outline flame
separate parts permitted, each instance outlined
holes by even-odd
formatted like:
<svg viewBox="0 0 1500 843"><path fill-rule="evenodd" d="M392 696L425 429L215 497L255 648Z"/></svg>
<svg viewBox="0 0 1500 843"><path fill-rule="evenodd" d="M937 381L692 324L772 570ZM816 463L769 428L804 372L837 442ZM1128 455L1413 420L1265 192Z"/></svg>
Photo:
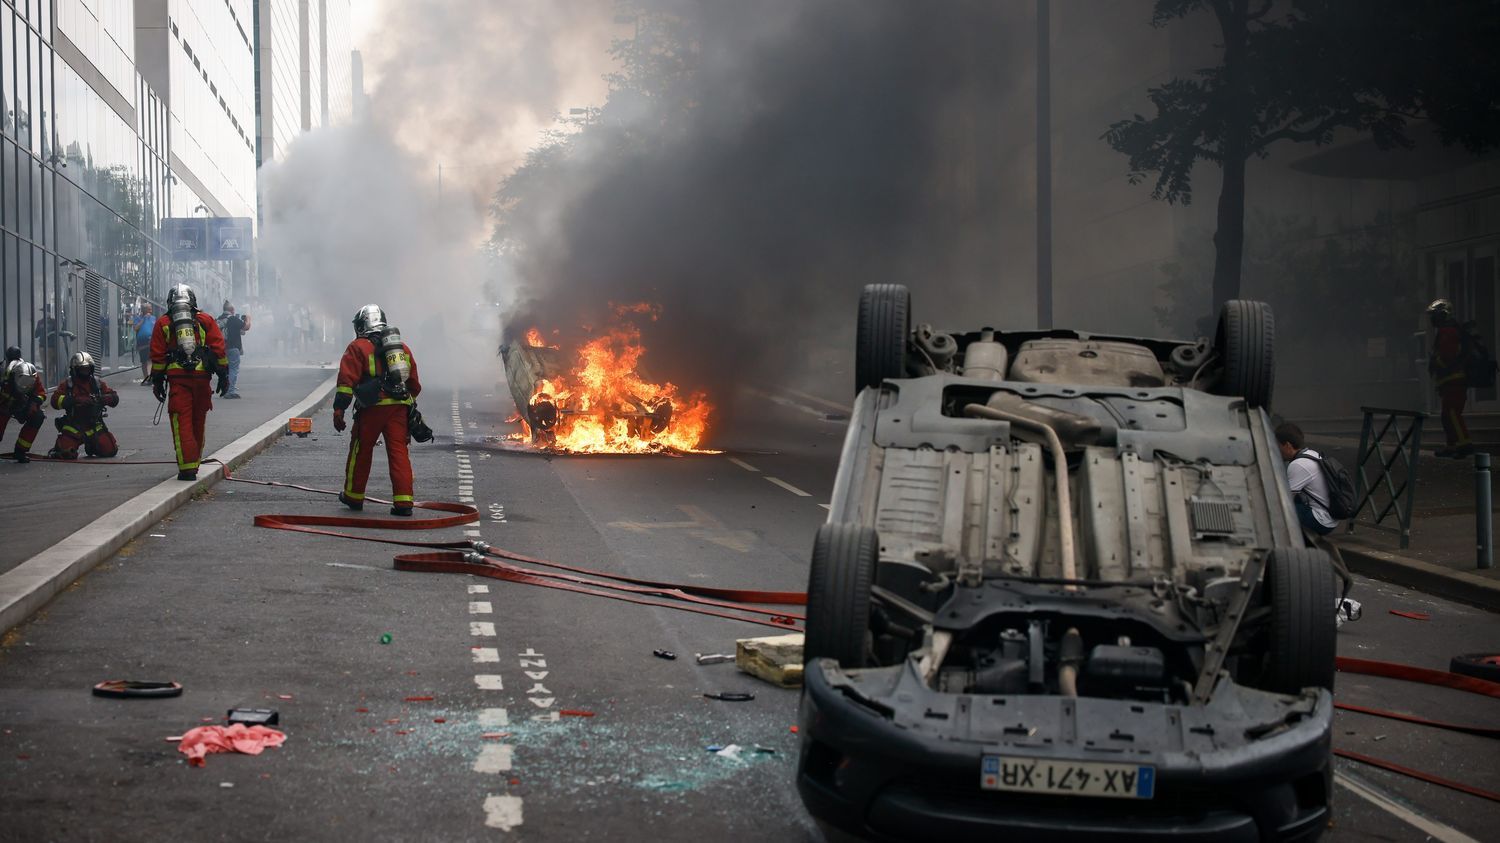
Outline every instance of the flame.
<svg viewBox="0 0 1500 843"><path fill-rule="evenodd" d="M638 364L645 352L638 327L622 320L629 314L647 315L655 319L660 307L643 303L635 305L612 305L617 324L578 349L575 366L567 375L538 380L530 400L529 414L548 434L537 439L539 445L548 449L576 453L646 454L667 451L718 453L698 447L707 429L712 408L703 392L685 394L671 382L651 383L638 374ZM535 329L527 332L528 345L540 346L541 333ZM531 439L531 428L523 421L524 434Z"/></svg>
<svg viewBox="0 0 1500 843"><path fill-rule="evenodd" d="M526 331L525 338L527 345L531 347L542 348L556 348L556 345L548 345L542 336L541 332L535 326Z"/></svg>

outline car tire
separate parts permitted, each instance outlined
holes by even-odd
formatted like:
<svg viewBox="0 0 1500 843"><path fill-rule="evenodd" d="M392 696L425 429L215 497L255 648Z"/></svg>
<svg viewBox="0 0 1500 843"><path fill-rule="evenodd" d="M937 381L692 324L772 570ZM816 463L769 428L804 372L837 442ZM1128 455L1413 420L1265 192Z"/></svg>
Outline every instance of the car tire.
<svg viewBox="0 0 1500 843"><path fill-rule="evenodd" d="M820 527L816 536L810 565L803 659L808 662L818 658L832 658L844 667L862 667L868 660L871 593L878 548L878 537L873 529L855 524L831 523Z"/></svg>
<svg viewBox="0 0 1500 843"><path fill-rule="evenodd" d="M1479 679L1500 683L1500 654L1494 653L1474 653L1455 656L1450 661L1450 672Z"/></svg>
<svg viewBox="0 0 1500 843"><path fill-rule="evenodd" d="M1225 303L1220 314L1215 345L1221 359L1223 372L1218 390L1220 394L1242 397L1252 408L1270 408L1274 386L1275 352L1275 318L1268 303L1246 300L1232 300Z"/></svg>
<svg viewBox="0 0 1500 843"><path fill-rule="evenodd" d="M870 284L865 286L860 298L858 316L856 346L856 394L867 387L878 387L885 379L905 377L906 371L906 350L910 329L910 294L907 286L896 284Z"/></svg>
<svg viewBox="0 0 1500 843"><path fill-rule="evenodd" d="M1336 604L1340 595L1331 561L1324 551L1311 548L1284 548L1273 551L1268 561L1266 588L1271 609L1268 654L1260 687L1278 693L1297 694L1307 687L1319 687L1332 690L1336 671Z"/></svg>

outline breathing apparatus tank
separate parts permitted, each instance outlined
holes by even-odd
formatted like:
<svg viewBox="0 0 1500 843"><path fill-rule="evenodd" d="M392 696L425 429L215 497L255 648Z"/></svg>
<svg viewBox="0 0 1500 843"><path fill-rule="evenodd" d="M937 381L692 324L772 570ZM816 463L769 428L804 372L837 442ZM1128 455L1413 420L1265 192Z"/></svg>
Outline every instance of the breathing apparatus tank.
<svg viewBox="0 0 1500 843"><path fill-rule="evenodd" d="M175 285L168 294L167 308L173 337L176 348L183 360L190 360L197 352L197 326L195 294L185 285Z"/></svg>
<svg viewBox="0 0 1500 843"><path fill-rule="evenodd" d="M411 361L404 347L403 341L398 328L388 327L378 335L377 351L382 355L386 371L384 390L395 397L404 397L406 393L406 384L411 372Z"/></svg>

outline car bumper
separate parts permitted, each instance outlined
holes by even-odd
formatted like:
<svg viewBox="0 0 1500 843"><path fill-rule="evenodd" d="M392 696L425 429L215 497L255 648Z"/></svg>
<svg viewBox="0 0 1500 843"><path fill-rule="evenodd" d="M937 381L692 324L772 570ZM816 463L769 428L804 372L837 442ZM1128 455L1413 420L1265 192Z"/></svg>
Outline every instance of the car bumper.
<svg viewBox="0 0 1500 843"><path fill-rule="evenodd" d="M799 792L811 815L843 831L874 839L974 839L1063 840L1105 838L1241 841L1316 839L1327 823L1331 777L1332 698L1325 690L1291 699L1223 682L1207 707L1050 696L990 696L943 694L924 688L910 666L881 669L911 674L861 683L826 660L807 665L800 711ZM1154 765L1156 792L1149 801L982 790L980 784L981 759L986 754Z"/></svg>

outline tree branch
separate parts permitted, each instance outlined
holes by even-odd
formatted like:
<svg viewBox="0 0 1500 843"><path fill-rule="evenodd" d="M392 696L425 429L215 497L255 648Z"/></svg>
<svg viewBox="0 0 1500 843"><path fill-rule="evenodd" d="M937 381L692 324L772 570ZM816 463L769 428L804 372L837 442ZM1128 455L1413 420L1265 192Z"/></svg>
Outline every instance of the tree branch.
<svg viewBox="0 0 1500 843"><path fill-rule="evenodd" d="M1341 121L1341 115L1335 114L1324 118L1307 129L1295 129L1295 121L1286 125L1279 129L1262 136L1257 145L1258 149L1263 149L1275 142L1281 140L1290 140L1296 142L1316 141L1337 126Z"/></svg>
<svg viewBox="0 0 1500 843"><path fill-rule="evenodd" d="M1270 12L1274 4L1275 0L1264 0L1262 7L1257 12L1246 15L1246 21L1253 21L1262 19Z"/></svg>

